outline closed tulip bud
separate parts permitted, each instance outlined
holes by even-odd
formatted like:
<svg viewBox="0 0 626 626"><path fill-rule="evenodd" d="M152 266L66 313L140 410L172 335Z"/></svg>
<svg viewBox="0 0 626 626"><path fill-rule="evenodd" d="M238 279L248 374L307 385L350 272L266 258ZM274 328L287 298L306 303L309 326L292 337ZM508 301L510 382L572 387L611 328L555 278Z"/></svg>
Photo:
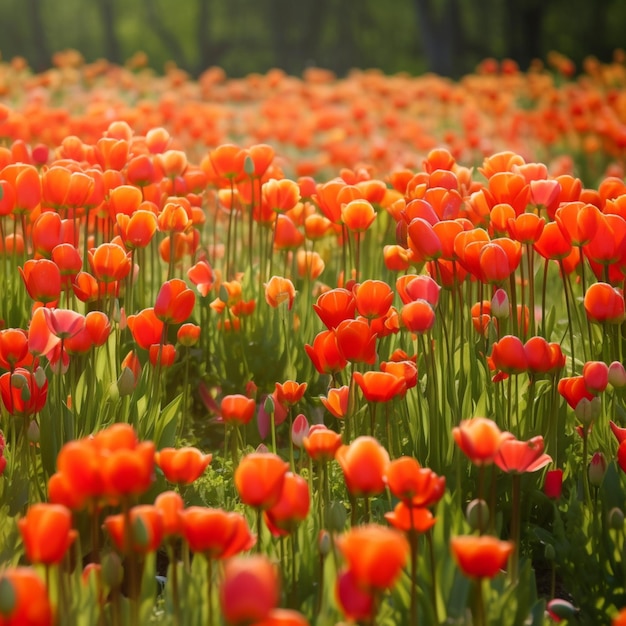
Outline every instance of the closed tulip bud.
<svg viewBox="0 0 626 626"><path fill-rule="evenodd" d="M110 401L114 403L118 401L121 395L117 384L114 380L109 386L108 389L108 397Z"/></svg>
<svg viewBox="0 0 626 626"><path fill-rule="evenodd" d="M114 552L109 552L102 557L102 567L101 571L103 583L110 589L117 589L122 583L124 572L120 557Z"/></svg>
<svg viewBox="0 0 626 626"><path fill-rule="evenodd" d="M544 550L544 556L547 561L554 561L556 557L556 552L554 546L551 544L546 544Z"/></svg>
<svg viewBox="0 0 626 626"><path fill-rule="evenodd" d="M326 524L331 531L342 532L345 528L347 517L347 512L345 506L341 501L336 500L331 503L326 515Z"/></svg>
<svg viewBox="0 0 626 626"><path fill-rule="evenodd" d="M613 361L609 366L608 376L608 380L611 385L616 388L621 388L626 386L626 370L621 362L617 361Z"/></svg>
<svg viewBox="0 0 626 626"><path fill-rule="evenodd" d="M132 394L135 388L137 382L134 375L132 371L129 367L125 367L122 371L117 381L117 387L119 396L123 397Z"/></svg>
<svg viewBox="0 0 626 626"><path fill-rule="evenodd" d="M481 499L473 499L468 505L466 509L466 519L472 530L478 530L482 532L486 529L489 518L489 507L485 500Z"/></svg>
<svg viewBox="0 0 626 626"><path fill-rule="evenodd" d="M575 618L578 613L578 609L574 605L567 601L559 598L556 598L548 602L546 609L551 618L559 622L565 619Z"/></svg>
<svg viewBox="0 0 626 626"><path fill-rule="evenodd" d="M504 289L500 288L496 290L491 301L491 314L497 319L505 319L509 317L510 311L510 304L508 295Z"/></svg>
<svg viewBox="0 0 626 626"><path fill-rule="evenodd" d="M299 414L295 419L292 426L291 433L291 438L293 443L296 447L301 448L303 444L303 439L308 435L309 429L309 424L307 418L303 414Z"/></svg>
<svg viewBox="0 0 626 626"><path fill-rule="evenodd" d="M39 426L35 420L32 420L29 425L27 432L28 442L35 444L39 443L40 439L40 430Z"/></svg>
<svg viewBox="0 0 626 626"><path fill-rule="evenodd" d="M275 402L273 397L270 393L266 398L264 402L264 409L267 414L271 414L274 413L275 409Z"/></svg>
<svg viewBox="0 0 626 626"><path fill-rule="evenodd" d="M595 452L588 467L588 476L590 484L595 487L599 487L602 483L607 470L607 464L605 456L602 452Z"/></svg>
<svg viewBox="0 0 626 626"><path fill-rule="evenodd" d="M562 492L563 470L559 469L555 469L553 470L549 470L546 474L544 485L544 492L548 498L555 499L560 498Z"/></svg>
<svg viewBox="0 0 626 626"><path fill-rule="evenodd" d="M35 369L34 376L35 382L38 387L41 388L43 387L47 380L45 372L41 366L39 366Z"/></svg>
<svg viewBox="0 0 626 626"><path fill-rule="evenodd" d="M588 427L599 417L601 409L601 401L600 397L595 397L590 400L587 398L582 398L576 406L575 411L576 416L583 426Z"/></svg>
<svg viewBox="0 0 626 626"><path fill-rule="evenodd" d="M331 540L330 533L324 529L320 531L318 538L318 545L321 556L325 557L330 553L331 547Z"/></svg>
<svg viewBox="0 0 626 626"><path fill-rule="evenodd" d="M607 518L607 522L610 529L620 531L624 530L624 523L625 519L624 512L618 507L613 507L608 513Z"/></svg>

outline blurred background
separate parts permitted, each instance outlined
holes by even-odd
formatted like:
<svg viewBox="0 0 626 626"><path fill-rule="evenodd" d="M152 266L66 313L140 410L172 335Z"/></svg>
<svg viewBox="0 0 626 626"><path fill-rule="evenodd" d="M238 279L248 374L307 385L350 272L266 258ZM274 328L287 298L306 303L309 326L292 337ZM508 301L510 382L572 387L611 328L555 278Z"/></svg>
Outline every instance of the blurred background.
<svg viewBox="0 0 626 626"><path fill-rule="evenodd" d="M78 50L88 63L103 57L115 63L147 64L161 73L169 60L195 77L210 66L221 66L231 78L276 67L297 75L310 66L325 67L342 76L352 68L378 68L387 73L406 72L418 74L428 71L455 78L473 70L481 59L489 57L513 59L525 70L533 59L545 59L553 49L570 58L578 69L588 54L609 62L615 49L625 45L626 2L620 0L346 0L146 0L0 0L0 52L4 61L21 55L36 72L50 68L55 52L71 48Z"/></svg>

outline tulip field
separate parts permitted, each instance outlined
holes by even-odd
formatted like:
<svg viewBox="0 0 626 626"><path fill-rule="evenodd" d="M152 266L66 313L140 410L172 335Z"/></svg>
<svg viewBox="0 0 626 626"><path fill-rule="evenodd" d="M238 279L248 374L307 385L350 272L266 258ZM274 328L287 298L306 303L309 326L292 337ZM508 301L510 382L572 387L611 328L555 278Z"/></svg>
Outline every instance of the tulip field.
<svg viewBox="0 0 626 626"><path fill-rule="evenodd" d="M578 77L560 54L521 72L512 61L487 60L462 80L356 70L343 79L319 68L294 77L277 70L235 79L212 67L196 79L171 66L165 74L57 55L55 68L36 74L18 58L0 65L0 626L97 625L247 626L620 625L626 624L626 177L626 57L619 50L610 64L588 59Z"/></svg>

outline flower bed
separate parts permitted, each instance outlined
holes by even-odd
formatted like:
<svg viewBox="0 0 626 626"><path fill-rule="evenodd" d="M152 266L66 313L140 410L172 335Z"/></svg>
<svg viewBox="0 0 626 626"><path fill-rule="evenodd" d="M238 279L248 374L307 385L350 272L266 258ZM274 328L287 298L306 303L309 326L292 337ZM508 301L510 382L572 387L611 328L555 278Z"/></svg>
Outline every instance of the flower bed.
<svg viewBox="0 0 626 626"><path fill-rule="evenodd" d="M459 82L357 71L341 81L318 69L299 79L276 72L231 81L213 67L196 82L174 70L162 78L100 63L33 74L16 63L0 64L0 174L1 279L0 388L2 399L0 624L335 624L342 619L365 624L467 624L624 623L626 601L624 547L626 444L623 287L626 274L625 68L619 57L613 65L593 65L575 82L538 68L523 74L510 64L488 65Z"/></svg>

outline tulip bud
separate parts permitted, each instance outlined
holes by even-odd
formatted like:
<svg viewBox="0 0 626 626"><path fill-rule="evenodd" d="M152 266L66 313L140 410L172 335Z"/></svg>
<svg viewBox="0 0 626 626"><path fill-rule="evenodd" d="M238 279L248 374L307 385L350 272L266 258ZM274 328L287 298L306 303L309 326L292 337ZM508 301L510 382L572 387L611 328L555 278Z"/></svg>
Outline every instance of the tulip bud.
<svg viewBox="0 0 626 626"><path fill-rule="evenodd" d="M620 531L624 530L624 525L625 517L623 511L617 507L613 507L608 513L607 518L607 522L610 529Z"/></svg>
<svg viewBox="0 0 626 626"><path fill-rule="evenodd" d="M114 403L118 401L120 397L120 394L119 389L117 384L114 380L113 382L111 382L108 388L108 397L110 401Z"/></svg>
<svg viewBox="0 0 626 626"><path fill-rule="evenodd" d="M40 430L39 426L35 420L31 420L27 432L27 437L29 442L35 444L39 443L40 439Z"/></svg>
<svg viewBox="0 0 626 626"><path fill-rule="evenodd" d="M575 414L579 421L586 427L588 427L599 417L601 409L601 398L596 396L593 399L583 398L577 403L575 410Z"/></svg>
<svg viewBox="0 0 626 626"><path fill-rule="evenodd" d="M466 519L472 530L484 531L489 520L489 508L487 503L482 499L473 499L468 505L466 509Z"/></svg>
<svg viewBox="0 0 626 626"><path fill-rule="evenodd" d="M34 379L36 384L38 388L42 388L46 382L46 376L45 372L41 366L38 366L34 372Z"/></svg>
<svg viewBox="0 0 626 626"><path fill-rule="evenodd" d="M293 443L296 447L301 448L303 444L303 439L308 435L309 429L309 424L307 418L303 414L299 414L295 419L292 426L291 433L291 438Z"/></svg>
<svg viewBox="0 0 626 626"><path fill-rule="evenodd" d="M11 375L11 386L16 389L21 389L28 388L28 380L23 374L15 373Z"/></svg>
<svg viewBox="0 0 626 626"><path fill-rule="evenodd" d="M331 538L329 532L326 530L322 529L319 534L318 539L318 546L320 553L323 557L327 556L330 552L331 548Z"/></svg>
<svg viewBox="0 0 626 626"><path fill-rule="evenodd" d="M606 459L602 452L595 452L588 467L588 476L590 484L595 487L600 487L606 473L607 467Z"/></svg>
<svg viewBox="0 0 626 626"><path fill-rule="evenodd" d="M556 598L548 602L546 609L551 618L557 621L561 621L565 619L575 618L578 613L578 609L568 601L558 598Z"/></svg>
<svg viewBox="0 0 626 626"><path fill-rule="evenodd" d="M549 499L559 499L562 492L563 470L559 469L555 469L553 470L549 470L546 474L544 485L544 492Z"/></svg>
<svg viewBox="0 0 626 626"><path fill-rule="evenodd" d="M626 369L622 363L618 361L614 361L609 365L608 376L608 381L613 387L617 388L621 388L626 386Z"/></svg>
<svg viewBox="0 0 626 626"><path fill-rule="evenodd" d="M269 449L267 445L263 443L260 443L255 450L255 452L263 454L265 454L269 452Z"/></svg>
<svg viewBox="0 0 626 626"><path fill-rule="evenodd" d="M497 319L505 319L509 317L510 311L510 304L508 295L504 289L498 288L494 294L491 303L491 315Z"/></svg>
<svg viewBox="0 0 626 626"><path fill-rule="evenodd" d="M544 556L547 561L554 561L556 557L556 552L554 546L551 544L546 544L544 550Z"/></svg>
<svg viewBox="0 0 626 626"><path fill-rule="evenodd" d="M123 397L132 394L136 385L135 377L131 369L127 367L124 367L117 381L117 385L118 395Z"/></svg>
<svg viewBox="0 0 626 626"><path fill-rule="evenodd" d="M14 587L12 583L8 578L2 577L0 580L0 616L10 616L13 611L14 611L16 602L16 596Z"/></svg>
<svg viewBox="0 0 626 626"><path fill-rule="evenodd" d="M118 588L122 584L124 573L120 557L114 552L109 552L102 557L102 568L101 570L103 583L109 588L114 589Z"/></svg>
<svg viewBox="0 0 626 626"><path fill-rule="evenodd" d="M264 408L265 412L269 415L273 414L275 411L275 401L272 395L268 395L265 400L263 409Z"/></svg>
<svg viewBox="0 0 626 626"><path fill-rule="evenodd" d="M344 531L347 518L347 512L345 506L341 501L336 500L331 503L329 508L326 513L326 523L330 531L340 532Z"/></svg>
<svg viewBox="0 0 626 626"><path fill-rule="evenodd" d="M255 168L254 161L248 153L245 157L244 162L244 171L248 176L252 176L255 172Z"/></svg>

